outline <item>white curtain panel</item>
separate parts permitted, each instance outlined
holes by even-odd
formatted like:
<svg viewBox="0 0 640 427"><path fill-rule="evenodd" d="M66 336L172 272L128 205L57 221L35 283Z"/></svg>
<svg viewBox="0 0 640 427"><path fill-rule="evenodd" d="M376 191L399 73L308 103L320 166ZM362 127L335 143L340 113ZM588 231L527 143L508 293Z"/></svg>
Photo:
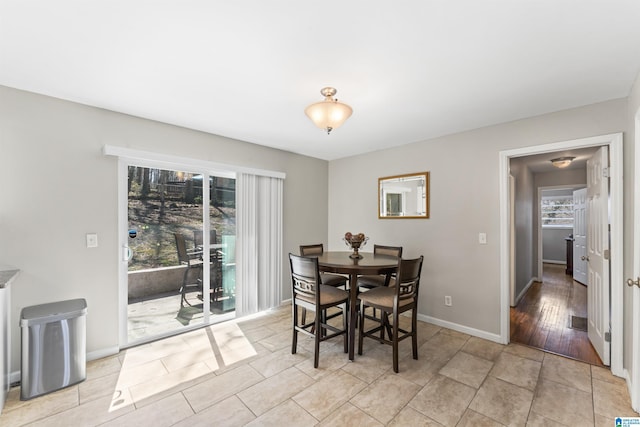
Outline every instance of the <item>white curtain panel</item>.
<svg viewBox="0 0 640 427"><path fill-rule="evenodd" d="M237 201L237 231L236 312L237 318L277 306L281 303L282 273L282 217L283 195L283 179L242 173L238 173L236 189Z"/></svg>

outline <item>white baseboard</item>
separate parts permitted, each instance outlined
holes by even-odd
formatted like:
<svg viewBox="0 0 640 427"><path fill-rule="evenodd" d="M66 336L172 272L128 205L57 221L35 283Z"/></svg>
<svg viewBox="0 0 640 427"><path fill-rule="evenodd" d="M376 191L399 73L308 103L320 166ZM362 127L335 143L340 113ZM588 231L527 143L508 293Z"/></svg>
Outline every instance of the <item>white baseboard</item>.
<svg viewBox="0 0 640 427"><path fill-rule="evenodd" d="M499 334L490 333L485 331L458 324L440 319L425 315L420 314L416 315L419 320L449 329L464 333L480 338L495 342L501 344L507 344L502 342L501 342Z"/></svg>
<svg viewBox="0 0 640 427"><path fill-rule="evenodd" d="M10 384L12 384L17 383L21 381L21 371L13 371L15 372L11 372L9 378Z"/></svg>
<svg viewBox="0 0 640 427"><path fill-rule="evenodd" d="M106 357L111 356L116 354L120 351L119 347L115 346L111 347L94 351L92 352L88 352L86 356L86 360L89 361L95 360Z"/></svg>
<svg viewBox="0 0 640 427"><path fill-rule="evenodd" d="M566 261L564 260L551 260L543 259L542 262L545 263L551 264L566 265Z"/></svg>
<svg viewBox="0 0 640 427"><path fill-rule="evenodd" d="M530 280L520 293L516 296L515 301L515 305L513 306L517 305L522 298L526 293L530 287L534 282L541 281L536 277L530 279Z"/></svg>

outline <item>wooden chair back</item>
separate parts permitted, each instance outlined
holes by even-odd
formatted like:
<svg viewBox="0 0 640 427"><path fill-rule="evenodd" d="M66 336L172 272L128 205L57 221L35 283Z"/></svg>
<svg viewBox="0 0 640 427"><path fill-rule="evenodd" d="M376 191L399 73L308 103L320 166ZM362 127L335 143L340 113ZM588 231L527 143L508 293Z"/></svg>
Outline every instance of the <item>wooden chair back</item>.
<svg viewBox="0 0 640 427"><path fill-rule="evenodd" d="M292 294L295 303L298 297L307 302L316 302L318 286L320 282L317 258L311 258L290 254L290 262L292 278Z"/></svg>
<svg viewBox="0 0 640 427"><path fill-rule="evenodd" d="M374 254L376 254L394 256L398 258L401 258L403 249L401 246L391 246L379 245L375 244L374 247Z"/></svg>
<svg viewBox="0 0 640 427"><path fill-rule="evenodd" d="M313 244L311 245L300 245L300 254L301 256L305 256L322 255L324 251L323 250L323 244Z"/></svg>
<svg viewBox="0 0 640 427"><path fill-rule="evenodd" d="M424 256L420 256L419 258L413 259L400 259L396 278L396 293L399 301L409 299L413 299L417 301L419 289L420 279Z"/></svg>

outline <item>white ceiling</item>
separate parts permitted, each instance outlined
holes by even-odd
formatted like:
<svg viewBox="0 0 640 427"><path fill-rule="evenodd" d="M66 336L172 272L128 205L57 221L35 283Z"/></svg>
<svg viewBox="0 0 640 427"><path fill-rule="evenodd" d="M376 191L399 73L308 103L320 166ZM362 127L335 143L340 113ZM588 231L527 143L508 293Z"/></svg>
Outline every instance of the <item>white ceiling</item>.
<svg viewBox="0 0 640 427"><path fill-rule="evenodd" d="M600 147L587 147L589 148L575 149L571 149L555 152L543 153L515 158L511 160L523 163L535 174L540 173L544 173L564 171L576 169L585 169L586 174L586 166L587 162ZM574 157L574 159L569 166L559 169L551 164L551 160L559 157Z"/></svg>
<svg viewBox="0 0 640 427"><path fill-rule="evenodd" d="M296 0L0 0L0 85L8 86L329 160L559 110L627 96L640 68L640 0L350 0L313 2ZM309 104L321 100L320 89L325 86L337 87L337 98L353 107L353 117L329 135L314 127L302 111Z"/></svg>

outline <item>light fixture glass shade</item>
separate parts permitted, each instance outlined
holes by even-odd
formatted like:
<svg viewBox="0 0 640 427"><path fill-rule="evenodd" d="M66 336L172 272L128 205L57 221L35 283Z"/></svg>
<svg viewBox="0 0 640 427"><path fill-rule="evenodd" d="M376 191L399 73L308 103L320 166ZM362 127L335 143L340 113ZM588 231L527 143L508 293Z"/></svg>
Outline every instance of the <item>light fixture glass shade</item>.
<svg viewBox="0 0 640 427"><path fill-rule="evenodd" d="M321 89L321 94L326 97L323 101L312 104L305 109L305 113L312 121L315 125L321 129L326 130L328 134L334 129L340 126L351 116L353 111L351 107L333 98L337 91L333 88L328 87Z"/></svg>
<svg viewBox="0 0 640 427"><path fill-rule="evenodd" d="M564 168L570 165L571 163L575 158L576 157L559 157L561 158L557 158L550 160L553 165L554 166L558 168Z"/></svg>

